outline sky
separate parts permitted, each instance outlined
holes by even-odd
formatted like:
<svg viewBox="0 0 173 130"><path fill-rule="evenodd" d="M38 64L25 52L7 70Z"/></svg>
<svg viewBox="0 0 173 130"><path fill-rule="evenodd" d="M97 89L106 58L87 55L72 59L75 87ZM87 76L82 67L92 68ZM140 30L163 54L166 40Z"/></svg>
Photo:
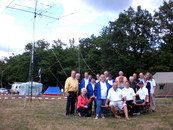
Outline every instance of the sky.
<svg viewBox="0 0 173 130"><path fill-rule="evenodd" d="M75 45L79 45L79 39L89 37L93 34L97 37L104 26L107 26L109 21L115 21L118 17L119 13L127 10L130 6L136 9L140 5L143 9L147 9L150 13L154 14L154 10L158 10L159 7L163 4L163 0L38 0L37 6L37 10L38 14L35 20L35 33L33 33L34 14L9 8L10 7L29 11L34 13L35 0L0 0L0 53L0 59L3 59L3 57L7 57L13 54L22 54L24 51L25 45L31 42L44 39L50 43L54 40L61 39L65 43L69 43L69 39L75 38ZM55 18L60 18L59 20L55 20L51 18L43 16L45 15Z"/></svg>

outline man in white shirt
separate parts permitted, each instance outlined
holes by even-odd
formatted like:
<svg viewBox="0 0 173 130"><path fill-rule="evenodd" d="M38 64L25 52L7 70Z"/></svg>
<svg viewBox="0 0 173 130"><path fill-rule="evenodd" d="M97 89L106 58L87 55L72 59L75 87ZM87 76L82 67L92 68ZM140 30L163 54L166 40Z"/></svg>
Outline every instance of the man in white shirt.
<svg viewBox="0 0 173 130"><path fill-rule="evenodd" d="M136 93L136 96L140 96L139 97L140 100L136 100L135 98L134 103L135 104L139 104L146 105L144 104L148 103L149 99L148 101L148 90L145 86L144 88L144 83L141 81L138 83L140 88ZM139 106L135 106L135 111L134 115L140 115L139 108Z"/></svg>
<svg viewBox="0 0 173 130"><path fill-rule="evenodd" d="M126 98L126 102L128 110L129 111L130 111L129 115L132 116L133 116L134 108L134 102L135 104L134 100L135 102L135 97L136 95L133 89L133 88L130 87L130 85L129 81L126 81L125 86L125 87L122 91L124 96L125 94Z"/></svg>
<svg viewBox="0 0 173 130"><path fill-rule="evenodd" d="M116 118L120 119L120 116L117 115L115 109L115 107L117 107L122 110L124 107L124 111L126 120L130 120L128 116L128 111L126 103L126 97L127 96L123 95L122 90L118 88L118 84L116 82L112 85L114 86L109 90L105 105L107 108L108 106L108 102L110 101L109 105L111 108L111 110ZM124 103L122 100L124 97Z"/></svg>
<svg viewBox="0 0 173 130"><path fill-rule="evenodd" d="M155 102L155 93L156 87L156 83L151 74L149 72L146 74L150 81L151 86L150 91L150 97L152 105L152 111L155 112L155 105L156 107Z"/></svg>

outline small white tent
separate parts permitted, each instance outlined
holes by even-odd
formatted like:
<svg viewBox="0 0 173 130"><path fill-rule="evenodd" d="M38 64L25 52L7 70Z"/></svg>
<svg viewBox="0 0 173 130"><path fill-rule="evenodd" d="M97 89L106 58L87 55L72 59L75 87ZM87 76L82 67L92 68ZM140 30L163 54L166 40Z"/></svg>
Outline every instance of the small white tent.
<svg viewBox="0 0 173 130"><path fill-rule="evenodd" d="M27 83L22 83L20 86L19 95L30 95L31 93L31 82L25 82ZM43 86L43 84L41 83L33 82L32 93L33 95L37 95L41 94Z"/></svg>
<svg viewBox="0 0 173 130"><path fill-rule="evenodd" d="M157 72L157 74L156 72L154 76L153 76L156 82L156 95L161 96L170 96L172 95L173 97L173 72Z"/></svg>

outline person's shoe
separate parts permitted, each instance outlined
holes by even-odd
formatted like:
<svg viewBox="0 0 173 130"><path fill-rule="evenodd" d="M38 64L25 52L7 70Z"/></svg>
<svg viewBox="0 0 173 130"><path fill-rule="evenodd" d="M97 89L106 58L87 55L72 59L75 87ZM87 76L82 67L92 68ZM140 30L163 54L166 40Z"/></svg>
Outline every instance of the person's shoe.
<svg viewBox="0 0 173 130"><path fill-rule="evenodd" d="M155 110L152 110L152 112L155 112Z"/></svg>
<svg viewBox="0 0 173 130"><path fill-rule="evenodd" d="M99 117L97 116L95 117L96 121Z"/></svg>
<svg viewBox="0 0 173 130"><path fill-rule="evenodd" d="M133 113L133 116L139 116L140 114L140 112L136 113Z"/></svg>
<svg viewBox="0 0 173 130"><path fill-rule="evenodd" d="M104 115L101 115L101 118L104 119L105 119Z"/></svg>
<svg viewBox="0 0 173 130"><path fill-rule="evenodd" d="M141 115L140 114L140 112L136 113L137 116Z"/></svg>

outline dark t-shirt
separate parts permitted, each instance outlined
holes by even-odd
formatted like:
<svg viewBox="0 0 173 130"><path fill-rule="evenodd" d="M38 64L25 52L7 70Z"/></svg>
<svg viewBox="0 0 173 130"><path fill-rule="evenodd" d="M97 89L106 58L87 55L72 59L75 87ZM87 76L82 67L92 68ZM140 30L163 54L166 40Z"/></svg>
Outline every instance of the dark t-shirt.
<svg viewBox="0 0 173 130"><path fill-rule="evenodd" d="M130 82L130 87L133 88L134 92L136 93L137 84L135 80L134 82Z"/></svg>

